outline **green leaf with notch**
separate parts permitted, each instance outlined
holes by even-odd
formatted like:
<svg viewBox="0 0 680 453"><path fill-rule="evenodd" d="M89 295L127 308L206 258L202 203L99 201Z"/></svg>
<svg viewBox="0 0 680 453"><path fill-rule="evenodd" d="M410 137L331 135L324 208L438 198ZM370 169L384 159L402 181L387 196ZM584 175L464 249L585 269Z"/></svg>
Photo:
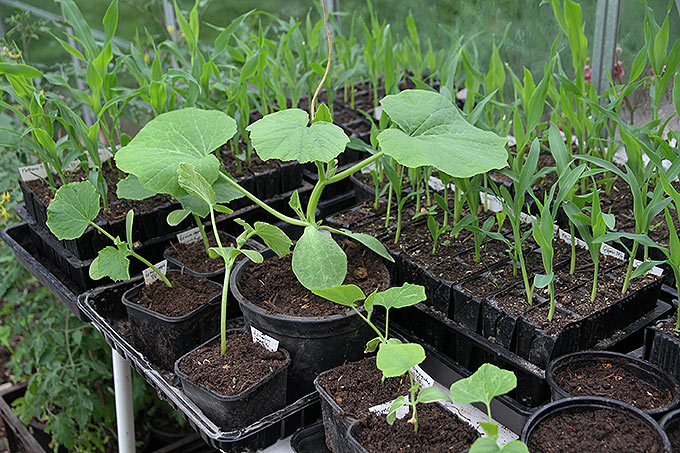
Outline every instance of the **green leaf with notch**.
<svg viewBox="0 0 680 453"><path fill-rule="evenodd" d="M341 285L344 281L347 273L347 258L341 247L328 235L313 227L308 226L295 246L292 259L292 270L301 284L308 289L312 290L328 288Z"/></svg>
<svg viewBox="0 0 680 453"><path fill-rule="evenodd" d="M232 118L220 111L209 111L192 108L186 108L159 115L143 127L127 146L120 148L115 157L117 167L123 171L137 176L142 186L157 193L167 193L177 198L186 195L186 191L179 186L177 168L181 162L193 165L198 173L211 184L217 180L221 162L211 153L236 134L236 123Z"/></svg>
<svg viewBox="0 0 680 453"><path fill-rule="evenodd" d="M451 399L462 404L468 404L476 402L483 402L488 405L492 398L509 392L515 388L517 384L516 376L511 371L503 370L489 363L485 363L472 375L467 378L456 381L450 386Z"/></svg>
<svg viewBox="0 0 680 453"><path fill-rule="evenodd" d="M47 224L51 232L60 240L70 240L80 237L97 216L100 209L100 197L95 188L89 181L67 183L58 189L54 198L47 208Z"/></svg>
<svg viewBox="0 0 680 453"><path fill-rule="evenodd" d="M378 305L387 308L401 308L414 305L418 303L426 300L425 290L423 286L409 283L406 283L399 287L393 287L383 291L375 293L372 299L372 305Z"/></svg>
<svg viewBox="0 0 680 453"><path fill-rule="evenodd" d="M277 159L284 161L296 161L303 163L315 161L328 162L344 151L349 139L339 126L324 121L316 122L309 126L309 116L305 111L298 109L287 109L267 115L246 128L250 133L250 137L254 148L262 160Z"/></svg>
<svg viewBox="0 0 680 453"><path fill-rule="evenodd" d="M396 126L382 131L377 137L383 151L394 158L401 164L411 168L423 166L432 166L454 177L469 177L495 169L501 169L507 165L506 138L498 137L495 133L481 130L469 124L451 102L440 94L422 90L407 90L395 95L389 95L382 99L383 112L387 113Z"/></svg>

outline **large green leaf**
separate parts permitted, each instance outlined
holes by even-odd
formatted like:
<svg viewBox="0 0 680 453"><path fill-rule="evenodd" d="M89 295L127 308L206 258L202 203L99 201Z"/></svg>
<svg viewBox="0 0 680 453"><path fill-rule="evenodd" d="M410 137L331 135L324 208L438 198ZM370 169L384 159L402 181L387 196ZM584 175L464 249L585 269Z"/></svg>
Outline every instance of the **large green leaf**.
<svg viewBox="0 0 680 453"><path fill-rule="evenodd" d="M214 202L216 195L210 183L202 176L197 172L193 165L182 162L178 166L178 183L188 194L201 200L211 207Z"/></svg>
<svg viewBox="0 0 680 453"><path fill-rule="evenodd" d="M93 185L88 181L66 184L58 189L53 200L49 205L47 211L47 224L52 233L60 240L68 240L75 239L81 236L90 224L98 215L100 208L100 197Z"/></svg>
<svg viewBox="0 0 680 453"><path fill-rule="evenodd" d="M107 276L116 281L129 280L129 260L125 251L112 246L108 246L99 251L98 255L92 262L89 269L89 275L93 280L97 280Z"/></svg>
<svg viewBox="0 0 680 453"><path fill-rule="evenodd" d="M308 226L295 246L292 261L292 269L301 284L310 290L330 288L341 285L345 278L347 271L347 257L339 245L328 235L323 233L314 227Z"/></svg>
<svg viewBox="0 0 680 453"><path fill-rule="evenodd" d="M506 138L502 138L491 132L481 130L469 124L450 101L440 94L422 90L407 90L395 95L389 95L382 99L381 105L396 126L382 131L377 138L383 151L394 158L401 164L411 168L422 166L432 166L454 177L469 177L495 169L501 169L507 165Z"/></svg>
<svg viewBox="0 0 680 453"><path fill-rule="evenodd" d="M141 185L137 177L133 175L129 175L128 177L118 182L117 186L116 193L119 198L123 198L131 200L142 200L155 195L155 193Z"/></svg>
<svg viewBox="0 0 680 453"><path fill-rule="evenodd" d="M253 146L262 160L279 159L283 161L296 161L303 163L315 161L328 162L344 151L349 139L339 126L323 121L314 123L308 127L309 117L305 111L298 109L287 109L267 115L246 128L250 132L250 136Z"/></svg>
<svg viewBox="0 0 680 453"><path fill-rule="evenodd" d="M354 306L357 301L362 300L366 297L361 289L357 286L353 284L348 285L342 285L330 288L313 290L313 293L328 300L346 306Z"/></svg>
<svg viewBox="0 0 680 453"><path fill-rule="evenodd" d="M419 364L425 360L425 351L421 345L409 343L401 344L383 343L378 351L376 359L376 365L383 373L383 377L397 377L404 374L414 366Z"/></svg>
<svg viewBox="0 0 680 453"><path fill-rule="evenodd" d="M453 400L462 404L468 404L476 402L483 402L488 405L492 398L507 393L515 388L517 384L516 376L511 371L503 370L492 364L485 363L472 375L467 378L459 380L453 383L450 388L451 397Z"/></svg>
<svg viewBox="0 0 680 453"><path fill-rule="evenodd" d="M384 291L374 293L370 295L366 302L366 309L371 311L374 305L378 305L387 308L400 308L414 305L425 300L426 296L424 286L407 283L399 287L390 288Z"/></svg>
<svg viewBox="0 0 680 453"><path fill-rule="evenodd" d="M120 149L115 156L116 164L122 171L135 175L143 186L157 193L168 193L178 198L186 195L186 191L179 186L177 173L178 165L182 162L193 165L198 173L211 184L217 180L220 166L219 160L211 153L234 135L236 131L236 122L221 111L209 111L192 108L186 108L181 110L173 111L159 115L144 126L128 145Z"/></svg>

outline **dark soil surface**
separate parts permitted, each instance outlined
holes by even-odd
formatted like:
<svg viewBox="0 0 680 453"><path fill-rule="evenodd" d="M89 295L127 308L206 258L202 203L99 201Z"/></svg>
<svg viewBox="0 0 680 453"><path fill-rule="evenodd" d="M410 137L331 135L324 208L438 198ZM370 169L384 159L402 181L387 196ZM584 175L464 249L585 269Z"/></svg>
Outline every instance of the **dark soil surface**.
<svg viewBox="0 0 680 453"><path fill-rule="evenodd" d="M680 332L676 331L675 328L675 320L676 322L675 315L674 315L671 320L665 322L658 328L659 332L662 332L668 335L680 340Z"/></svg>
<svg viewBox="0 0 680 453"><path fill-rule="evenodd" d="M247 271L243 273L238 286L245 299L258 306L271 312L294 316L310 317L317 316L327 316L346 312L351 309L329 301L313 294L299 283L292 271L291 262L292 258L290 254L282 258L276 257L267 259L260 264L249 263ZM348 257L348 271L344 284L354 284L360 287L368 295L376 289L383 290L389 286L389 273L379 257L362 245L349 241L343 241L341 245Z"/></svg>
<svg viewBox="0 0 680 453"><path fill-rule="evenodd" d="M229 174L234 176L238 180L242 180L257 173L277 168L280 166L280 161L275 159L264 161L260 159L254 149L252 151L250 165L245 161L240 161L240 172L239 169L239 163L230 149L229 145L224 145L220 150L220 159L225 169ZM239 151L245 153L247 145L243 141L239 141Z"/></svg>
<svg viewBox="0 0 680 453"><path fill-rule="evenodd" d="M653 410L662 408L671 402L672 395L669 389L660 390L646 382L641 380L633 373L621 364L605 359L594 361L569 364L554 376L555 381L564 391L573 396L598 396L612 398L632 405L642 410Z"/></svg>
<svg viewBox="0 0 680 453"><path fill-rule="evenodd" d="M138 213L150 212L155 208L172 200L168 195L157 195L144 200L136 201L119 199L116 193L119 176L118 171L111 168L106 162L102 168L103 174L107 184L107 194L108 210L102 212L102 216L110 221L122 219L126 214L129 209L134 209ZM54 195L48 185L43 180L34 180L25 183L30 190L47 206L52 200ZM70 182L88 181L88 176L84 170L77 168L76 170L66 175ZM62 184L55 180L58 189Z"/></svg>
<svg viewBox="0 0 680 453"><path fill-rule="evenodd" d="M352 433L355 438L368 451L373 453L396 452L440 452L444 453L458 452L468 449L479 436L478 432L471 426L459 419L453 414L433 403L418 405L418 433L415 435L413 425L409 423L410 415L398 420L391 426L386 423L385 416L372 415L355 426Z"/></svg>
<svg viewBox="0 0 680 453"><path fill-rule="evenodd" d="M198 385L226 396L238 395L284 365L286 361L286 357L283 351L271 352L253 341L247 332L233 333L227 337L227 353L223 355L220 352L220 345L219 341L193 352L180 362L180 370L188 375L189 380Z"/></svg>
<svg viewBox="0 0 680 453"><path fill-rule="evenodd" d="M369 408L389 402L402 395L407 395L410 387L408 375L394 378L387 378L382 382L382 373L376 366L375 358L371 357L355 362L346 364L336 368L319 379L319 383L342 409L342 414L361 419L369 415Z"/></svg>
<svg viewBox="0 0 680 453"><path fill-rule="evenodd" d="M205 279L178 272L169 272L167 276L173 286L168 288L163 281L159 280L143 288L132 301L148 309L170 317L180 317L187 314L217 296L221 293L221 287L213 282Z"/></svg>
<svg viewBox="0 0 680 453"><path fill-rule="evenodd" d="M172 242L164 254L175 259L180 262L187 268L195 272L205 274L214 272L224 268L224 262L222 258L211 259L206 252L203 241L201 240L188 244L184 244L176 242ZM231 236L227 236L225 232L220 232L221 241L223 246L235 246L235 241ZM216 248L217 244L213 233L207 233L208 239L211 246Z"/></svg>
<svg viewBox="0 0 680 453"><path fill-rule="evenodd" d="M529 305L527 302L527 296L523 285L521 285L516 288L504 293L496 295L494 298L494 304L505 312L517 316L521 315L529 311L533 306L537 304L536 296L534 293L534 298L533 305Z"/></svg>
<svg viewBox="0 0 680 453"><path fill-rule="evenodd" d="M566 413L560 413L549 418L534 430L528 444L529 450L533 453L581 452L602 453L659 453L666 452L660 437L650 429L648 425L634 417L619 410L603 409L575 409Z"/></svg>
<svg viewBox="0 0 680 453"><path fill-rule="evenodd" d="M548 321L549 303L546 303L535 307L526 314L526 319L538 327L544 332L550 336L557 337L568 324L577 320L578 318L574 315L570 313L561 311L556 308L552 321Z"/></svg>

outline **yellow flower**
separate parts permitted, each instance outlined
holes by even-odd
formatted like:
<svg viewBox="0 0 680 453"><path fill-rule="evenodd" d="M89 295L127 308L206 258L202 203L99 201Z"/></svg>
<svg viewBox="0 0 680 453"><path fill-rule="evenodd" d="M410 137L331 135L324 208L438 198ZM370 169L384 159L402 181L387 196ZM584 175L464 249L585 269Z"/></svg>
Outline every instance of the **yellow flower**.
<svg viewBox="0 0 680 453"><path fill-rule="evenodd" d="M184 39L185 38L185 34L183 33L181 33L179 37L180 39Z"/></svg>
<svg viewBox="0 0 680 453"><path fill-rule="evenodd" d="M150 58L148 53L144 53L144 61L148 64L150 62Z"/></svg>
<svg viewBox="0 0 680 453"><path fill-rule="evenodd" d="M44 93L44 89L41 89L40 92L41 95L45 94Z"/></svg>
<svg viewBox="0 0 680 453"><path fill-rule="evenodd" d="M168 25L166 28L169 34L170 32L170 34L174 33L175 29L175 27L171 25Z"/></svg>
<svg viewBox="0 0 680 453"><path fill-rule="evenodd" d="M4 206L2 206L2 211L0 212L0 216L2 216L4 218L9 218L10 216L10 215L6 210Z"/></svg>
<svg viewBox="0 0 680 453"><path fill-rule="evenodd" d="M10 195L9 191L7 191L0 196L0 198L3 200L1 201L9 202L10 200Z"/></svg>
<svg viewBox="0 0 680 453"><path fill-rule="evenodd" d="M23 108L21 105L17 105L17 109L20 111L24 109Z"/></svg>

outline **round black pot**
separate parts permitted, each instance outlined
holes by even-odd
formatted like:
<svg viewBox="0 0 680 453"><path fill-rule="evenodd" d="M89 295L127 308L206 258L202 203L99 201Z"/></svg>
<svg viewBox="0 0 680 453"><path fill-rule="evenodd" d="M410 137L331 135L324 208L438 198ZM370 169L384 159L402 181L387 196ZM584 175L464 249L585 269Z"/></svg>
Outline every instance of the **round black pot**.
<svg viewBox="0 0 680 453"><path fill-rule="evenodd" d="M680 434L673 435L676 433L680 433L680 408L670 412L664 416L660 422L661 428L662 426L672 443L675 439L676 442L680 440ZM671 445L674 447L674 451L678 451L680 445Z"/></svg>
<svg viewBox="0 0 680 453"><path fill-rule="evenodd" d="M230 277L230 288L239 304L247 325L252 326L279 341L281 347L285 348L290 354L292 362L289 372L289 380L288 397L295 399L314 391L314 379L322 372L347 362L361 359L366 342L370 337L370 328L353 310L325 317L299 317L269 312L252 303L240 292L238 283L241 277L251 264L250 260L243 260L236 265ZM265 259L272 256L273 252L267 251L263 254ZM389 275L385 269L385 276Z"/></svg>
<svg viewBox="0 0 680 453"><path fill-rule="evenodd" d="M122 297L122 301L126 308L135 347L153 363L167 370L172 370L177 359L188 351L203 343L215 335L218 330L220 294L187 314L180 317L171 317L163 315L143 307L131 300L143 288L144 282L125 292ZM179 271L169 269L168 273ZM210 282L220 288L218 283Z"/></svg>
<svg viewBox="0 0 680 453"><path fill-rule="evenodd" d="M575 410L581 410L611 409L619 411L623 411L645 423L651 431L657 434L667 453L672 451L669 439L659 424L650 416L636 408L618 401L607 398L595 397L575 397L562 399L551 403L541 408L528 419L524 427L520 436L520 440L528 445L537 426L557 414ZM574 433L575 437L580 435L579 430L575 429Z"/></svg>
<svg viewBox="0 0 680 453"><path fill-rule="evenodd" d="M659 390L670 390L672 397L671 402L664 407L642 411L653 417L659 418L664 414L676 407L680 401L680 387L674 378L657 367L645 361L621 353L605 351L585 351L564 355L550 362L545 371L546 380L550 387L553 401L574 396L569 394L555 382L555 375L569 365L576 366L600 362L604 360L617 363L629 371L642 381Z"/></svg>
<svg viewBox="0 0 680 453"><path fill-rule="evenodd" d="M286 402L287 373L291 360L287 351L280 348L286 356L285 364L242 392L236 395L225 396L204 388L191 382L186 374L181 371L179 366L182 360L192 352L202 347L219 341L220 337L218 335L190 351L175 362L174 371L180 379L183 391L203 412L212 421L224 431L231 431L247 426L284 407ZM241 331L244 329L229 329L227 334Z"/></svg>

